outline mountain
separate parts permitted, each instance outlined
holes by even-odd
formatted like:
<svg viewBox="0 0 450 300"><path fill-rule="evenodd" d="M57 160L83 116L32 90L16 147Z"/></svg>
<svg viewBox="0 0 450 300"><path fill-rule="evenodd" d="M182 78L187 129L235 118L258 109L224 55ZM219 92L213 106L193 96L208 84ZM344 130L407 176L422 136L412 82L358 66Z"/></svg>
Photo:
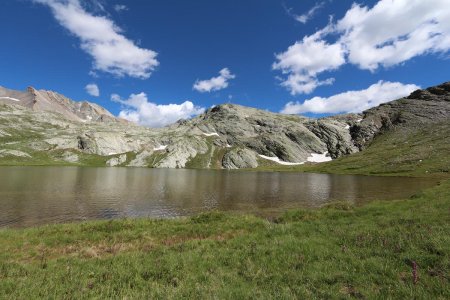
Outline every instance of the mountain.
<svg viewBox="0 0 450 300"><path fill-rule="evenodd" d="M410 94L408 97L382 104L380 106L369 109L363 113L364 117L360 124L351 129L351 134L355 143L360 149L364 149L378 134L386 132L396 128L404 128L417 129L427 124L433 124L450 121L450 81L437 86L431 87L425 90L417 90Z"/></svg>
<svg viewBox="0 0 450 300"><path fill-rule="evenodd" d="M373 175L381 174L421 176L433 174L440 177L450 175L450 81L441 85L422 90L417 90L407 97L378 106L364 112L363 120L357 125L350 129L353 141L361 151L352 155L342 157L331 162L314 166L308 166L308 171L334 173L367 174Z"/></svg>
<svg viewBox="0 0 450 300"><path fill-rule="evenodd" d="M86 122L87 121L114 122L123 122L125 121L115 117L108 111L99 105L85 101L77 102L69 99L62 95L55 92L42 90L37 90L32 87L28 87L26 91L16 91L0 87L0 103L18 105L39 112L44 111L60 113L69 120Z"/></svg>
<svg viewBox="0 0 450 300"><path fill-rule="evenodd" d="M233 104L218 105L191 120L181 120L170 126L158 129L147 128L128 123L113 116L104 108L88 102L76 102L54 92L40 91L30 88L25 93L0 88L0 164L6 165L11 164L37 165L62 164L108 166L133 166L163 168L224 168L228 169L282 166L292 167L300 165L332 160L329 164L364 153L369 150L379 137L403 129L415 132L433 124L450 123L450 82L438 86L413 92L410 96L369 109L362 114L349 114L317 119L291 115L278 114Z"/></svg>

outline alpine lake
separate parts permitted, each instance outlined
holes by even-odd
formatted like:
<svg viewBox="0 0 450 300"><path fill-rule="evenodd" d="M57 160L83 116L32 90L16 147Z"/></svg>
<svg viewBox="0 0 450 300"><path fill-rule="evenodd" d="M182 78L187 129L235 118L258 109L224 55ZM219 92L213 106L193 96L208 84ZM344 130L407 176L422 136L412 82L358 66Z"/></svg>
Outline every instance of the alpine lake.
<svg viewBox="0 0 450 300"><path fill-rule="evenodd" d="M256 214L268 217L288 209L301 208L317 208L334 201L348 201L358 206L375 200L390 200L410 197L421 190L436 185L435 179L318 174L307 173L243 171L168 169L130 168L49 167L0 167L0 227L11 227L16 228L38 226L47 224L118 218L171 218L194 215L203 212L214 210Z"/></svg>

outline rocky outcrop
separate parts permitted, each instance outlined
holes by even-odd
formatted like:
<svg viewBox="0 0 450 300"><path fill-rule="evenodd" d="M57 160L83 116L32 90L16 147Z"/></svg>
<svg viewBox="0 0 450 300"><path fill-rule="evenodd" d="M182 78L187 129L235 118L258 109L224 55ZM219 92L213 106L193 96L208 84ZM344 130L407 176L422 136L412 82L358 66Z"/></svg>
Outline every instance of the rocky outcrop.
<svg viewBox="0 0 450 300"><path fill-rule="evenodd" d="M307 128L316 135L319 139L325 143L329 154L330 154L331 158L335 159L339 157L357 152L358 150L354 143L349 129L356 124L361 117L360 115L354 114L350 114L342 117L332 117L309 121L306 125Z"/></svg>
<svg viewBox="0 0 450 300"><path fill-rule="evenodd" d="M235 148L225 154L222 163L223 167L227 169L235 169L250 168L254 168L258 167L257 157L255 152L251 150L243 148Z"/></svg>
<svg viewBox="0 0 450 300"><path fill-rule="evenodd" d="M79 156L77 154L67 151L66 153L65 151L62 157L62 160L69 163L77 163L79 160Z"/></svg>
<svg viewBox="0 0 450 300"><path fill-rule="evenodd" d="M16 160L22 158L28 161L34 157L47 157L48 161L55 160L78 164L88 161L100 162L109 166L125 165L139 167L170 168L183 168L187 167L236 169L257 167L262 157L274 163L290 165L322 161L355 153L367 147L377 135L401 127L413 129L425 124L450 120L450 82L438 86L413 92L410 96L375 107L360 114L351 114L315 119L292 115L278 114L233 104L218 105L191 120L181 120L166 128L151 129L120 121L98 105L85 102L75 102L57 93L37 90L30 88L25 93L0 88L0 160L14 156Z"/></svg>
<svg viewBox="0 0 450 300"><path fill-rule="evenodd" d="M122 119L114 117L111 113L99 105L85 101L80 102L74 101L62 95L52 91L38 90L29 86L25 92L11 90L1 87L0 88L0 103L18 105L37 111L45 111L58 113L64 115L66 119L79 122L128 122Z"/></svg>
<svg viewBox="0 0 450 300"><path fill-rule="evenodd" d="M375 136L396 127L416 127L425 124L442 122L450 119L450 81L438 86L429 88L425 90L416 90L407 97L380 105L380 106L364 111L362 121L353 125L350 130L354 143L359 149L363 149L369 145Z"/></svg>
<svg viewBox="0 0 450 300"><path fill-rule="evenodd" d="M19 157L27 158L31 158L31 155L22 151L16 150L5 149L1 149L0 152L0 157L10 156Z"/></svg>
<svg viewBox="0 0 450 300"><path fill-rule="evenodd" d="M144 151L136 155L135 159L134 159L127 165L130 167L146 167L148 164L148 159L152 154L154 152Z"/></svg>
<svg viewBox="0 0 450 300"><path fill-rule="evenodd" d="M209 150L208 144L203 137L195 136L188 136L184 137L181 137L172 141L170 145L165 149L161 151L163 151L161 159L152 166L160 168L184 168L189 161L193 159L198 155L204 154Z"/></svg>
<svg viewBox="0 0 450 300"><path fill-rule="evenodd" d="M110 167L114 167L123 164L127 161L127 155L125 154L123 154L117 157L114 157L110 159L106 162L106 165Z"/></svg>
<svg viewBox="0 0 450 300"><path fill-rule="evenodd" d="M324 153L328 151L337 157L343 154L353 153L358 150L352 144L347 122L340 119L325 119L319 122L300 116L278 114L232 104L225 104L214 107L198 117L179 126L187 126L205 134L217 133L217 144L249 149L258 154L278 158L283 161L290 162L303 162L314 153ZM226 162L222 162L225 169L229 166Z"/></svg>

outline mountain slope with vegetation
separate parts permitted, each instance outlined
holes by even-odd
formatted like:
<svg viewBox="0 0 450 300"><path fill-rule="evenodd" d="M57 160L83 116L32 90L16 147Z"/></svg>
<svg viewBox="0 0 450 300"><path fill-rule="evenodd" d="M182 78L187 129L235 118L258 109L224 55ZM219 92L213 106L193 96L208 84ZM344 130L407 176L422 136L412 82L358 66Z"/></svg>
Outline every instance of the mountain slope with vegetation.
<svg viewBox="0 0 450 300"><path fill-rule="evenodd" d="M408 97L387 103L365 111L363 119L358 125L351 128L353 141L363 151L321 164L292 167L288 167L271 164L259 167L260 169L302 171L349 174L384 175L419 176L426 176L431 175L441 177L449 177L450 167L450 82L424 90L415 91Z"/></svg>
<svg viewBox="0 0 450 300"><path fill-rule="evenodd" d="M30 88L25 93L0 88L0 165L70 165L103 166L133 166L163 168L222 168L231 169L250 168L372 174L392 174L419 175L429 173L447 173L449 168L450 82L438 86L414 92L407 97L378 106L359 114L351 114L315 119L292 115L278 114L232 104L219 105L190 120L181 120L171 126L157 129L141 127L114 117L110 113L94 104L73 101L53 92L40 91ZM314 164L314 162L332 159L329 163Z"/></svg>

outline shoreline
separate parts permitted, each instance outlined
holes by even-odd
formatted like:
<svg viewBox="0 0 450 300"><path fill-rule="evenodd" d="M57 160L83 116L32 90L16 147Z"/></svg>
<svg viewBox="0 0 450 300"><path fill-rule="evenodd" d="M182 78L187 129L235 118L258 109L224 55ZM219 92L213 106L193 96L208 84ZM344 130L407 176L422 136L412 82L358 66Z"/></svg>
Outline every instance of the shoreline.
<svg viewBox="0 0 450 300"><path fill-rule="evenodd" d="M74 224L60 224L22 229L0 229L0 292L10 298L49 297L98 297L102 298L183 297L251 297L257 295L263 298L280 297L353 297L380 298L388 297L446 298L450 296L449 274L450 266L450 219L448 213L450 206L450 181L446 180L407 199L386 202L378 201L359 207L354 207L344 202L331 204L316 210L292 210L271 221L256 216L214 212L172 220L135 219L131 220L93 221ZM420 279L416 285L411 279L411 262L418 264Z"/></svg>

